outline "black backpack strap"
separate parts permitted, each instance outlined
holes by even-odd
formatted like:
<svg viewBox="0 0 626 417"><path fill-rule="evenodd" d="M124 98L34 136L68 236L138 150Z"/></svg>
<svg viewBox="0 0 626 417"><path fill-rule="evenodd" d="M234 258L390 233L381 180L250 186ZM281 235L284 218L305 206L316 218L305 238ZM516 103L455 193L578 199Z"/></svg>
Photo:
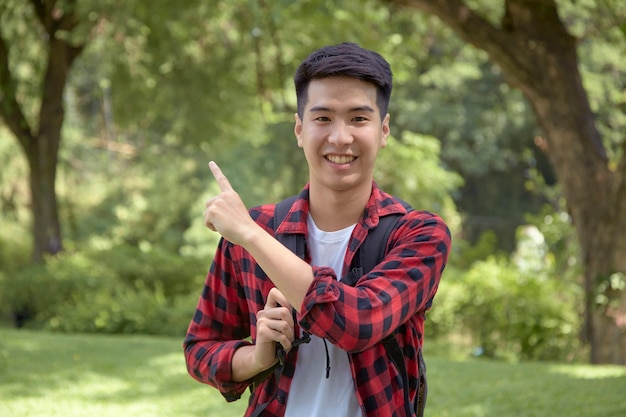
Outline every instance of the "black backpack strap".
<svg viewBox="0 0 626 417"><path fill-rule="evenodd" d="M259 417L265 409L273 400L276 396L279 387L278 383L283 371L284 367L284 351L277 350L277 354L279 358L279 362L275 365L267 370L259 374L253 378L254 382L250 386L251 391L254 391L257 387L263 381L268 377L273 374L275 378L276 389L272 396L268 400L267 402L258 405L253 412L250 417Z"/></svg>
<svg viewBox="0 0 626 417"><path fill-rule="evenodd" d="M421 348L418 352L418 357L419 375L416 406L416 417L423 417L426 404L428 389L426 375L426 365L423 356Z"/></svg>
<svg viewBox="0 0 626 417"><path fill-rule="evenodd" d="M373 269L377 264L381 262L387 252L387 248L390 236L402 216L400 213L381 217L377 227L371 230L355 256L352 264L352 268L348 276L342 278L342 281L354 286L359 278ZM411 403L409 396L409 380L404 355L396 338L396 330L382 341L390 359L397 369L402 379L405 402L405 411L407 416L412 416ZM416 400L413 404L413 411L417 417L423 417L427 394L426 368L421 348L418 352L418 359L419 375ZM409 204L401 200L400 201L408 211L413 210Z"/></svg>
<svg viewBox="0 0 626 417"><path fill-rule="evenodd" d="M406 368L404 357L396 338L396 333L395 330L392 334L385 338L382 342L390 359L397 369L402 379L403 385L404 401L406 416L411 417L412 415L411 406L411 402L409 398L409 389L408 372Z"/></svg>
<svg viewBox="0 0 626 417"><path fill-rule="evenodd" d="M277 234L276 231L281 223L287 216L292 205L299 196L291 196L279 202L275 208L275 214L273 224L273 228L275 232L275 238L302 259L305 257L305 240L302 235L296 234Z"/></svg>
<svg viewBox="0 0 626 417"><path fill-rule="evenodd" d="M395 228L397 222L402 215L400 214L394 214L381 217L377 226L369 231L367 237L361 245L354 256L351 270L346 277L342 277L341 281L349 285L354 286L359 278L373 269L377 264L381 262L386 253L390 234Z"/></svg>

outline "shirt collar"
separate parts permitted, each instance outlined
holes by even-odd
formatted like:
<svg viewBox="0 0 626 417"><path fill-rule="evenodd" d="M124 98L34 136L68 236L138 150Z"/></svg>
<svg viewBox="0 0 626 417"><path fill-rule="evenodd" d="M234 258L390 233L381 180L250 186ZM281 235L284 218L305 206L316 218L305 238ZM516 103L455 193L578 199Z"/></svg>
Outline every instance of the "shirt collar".
<svg viewBox="0 0 626 417"><path fill-rule="evenodd" d="M378 225L380 217L387 215L398 213L404 214L408 211L399 200L380 189L377 184L373 181L371 194L365 208L365 212L361 222L367 228L373 228ZM288 213L276 230L277 234L307 234L306 220L309 212L309 189L310 185L307 183L294 202Z"/></svg>

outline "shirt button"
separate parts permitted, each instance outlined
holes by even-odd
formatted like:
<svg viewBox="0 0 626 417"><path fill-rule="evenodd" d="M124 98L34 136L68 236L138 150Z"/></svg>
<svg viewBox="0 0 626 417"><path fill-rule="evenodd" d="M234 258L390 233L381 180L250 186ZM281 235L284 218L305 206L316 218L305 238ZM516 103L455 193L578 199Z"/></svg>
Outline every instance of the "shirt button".
<svg viewBox="0 0 626 417"><path fill-rule="evenodd" d="M283 394L279 394L277 397L277 401L282 405L286 404L285 403L285 396Z"/></svg>

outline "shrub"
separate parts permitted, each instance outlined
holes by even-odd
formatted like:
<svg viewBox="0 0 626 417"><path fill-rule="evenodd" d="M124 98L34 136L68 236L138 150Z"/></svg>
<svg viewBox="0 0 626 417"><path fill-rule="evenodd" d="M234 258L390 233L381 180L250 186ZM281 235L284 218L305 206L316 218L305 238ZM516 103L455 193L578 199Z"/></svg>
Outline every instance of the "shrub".
<svg viewBox="0 0 626 417"><path fill-rule="evenodd" d="M30 235L29 231L16 222L8 221L0 216L0 249L0 319L8 318L15 321L18 312L13 311L9 302L11 295L8 291L15 283L13 277L15 271L18 271L30 264L30 256L31 252Z"/></svg>
<svg viewBox="0 0 626 417"><path fill-rule="evenodd" d="M206 262L193 258L182 258L178 255L157 251L144 251L126 246L119 246L105 251L88 251L73 253L64 253L48 259L43 264L30 266L12 274L11 285L7 285L6 276L0 284L4 289L0 302L12 311L24 311L30 314L27 326L35 328L44 328L66 332L139 333L169 335L183 335L192 315L207 267ZM181 300L190 303L184 306Z"/></svg>
<svg viewBox="0 0 626 417"><path fill-rule="evenodd" d="M455 244L450 263L444 274L426 326L427 337L438 339L438 347L445 343L460 343L469 350L474 346L473 354L515 360L550 360L577 359L582 353L582 345L579 339L583 295L581 287L573 277L578 269L576 265L564 264L562 257L568 259L568 255L556 250L554 244L554 236L546 226L538 227L526 224L518 229L516 250L510 255L498 252L493 238L486 233L473 247L464 241Z"/></svg>
<svg viewBox="0 0 626 417"><path fill-rule="evenodd" d="M448 265L445 270L436 295L433 302L432 309L427 312L424 332L427 339L440 339L456 333L460 331L459 317L457 313L458 307L463 296L464 289L462 285L457 285L457 282L462 279L462 272L452 265Z"/></svg>
<svg viewBox="0 0 626 417"><path fill-rule="evenodd" d="M579 318L576 310L578 289L559 280L551 279L541 275L521 272L505 258L491 258L475 264L465 275L462 281L455 282L457 294L463 294L458 300L456 313L462 326L471 334L481 353L489 357L500 357L518 359L562 360L576 350L579 325Z"/></svg>

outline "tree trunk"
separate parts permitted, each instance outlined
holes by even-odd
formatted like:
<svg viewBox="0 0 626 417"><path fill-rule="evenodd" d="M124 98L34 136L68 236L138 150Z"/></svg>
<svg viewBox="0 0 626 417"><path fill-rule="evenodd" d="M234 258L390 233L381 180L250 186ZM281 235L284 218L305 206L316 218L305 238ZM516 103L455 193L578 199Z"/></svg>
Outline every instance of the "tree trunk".
<svg viewBox="0 0 626 417"><path fill-rule="evenodd" d="M626 290L624 286L626 270L626 210L626 151L616 171L609 168L605 152L579 72L576 41L568 32L560 20L554 0L507 0L500 28L494 26L465 5L463 0L399 0L389 2L413 7L437 16L467 42L487 52L494 63L498 65L507 76L511 84L521 90L532 105L547 142L547 151L561 184L578 237L584 273L585 311L584 337L590 346L590 362L595 363L626 364Z"/></svg>
<svg viewBox="0 0 626 417"><path fill-rule="evenodd" d="M54 255L62 250L62 240L55 186L58 152L61 140L61 131L64 115L62 104L62 86L59 92L59 84L64 87L67 69L60 65L52 63L50 59L44 85L44 98L41 105L40 116L40 125L38 134L26 150L30 173L31 208L33 221L32 225L34 241L32 257L34 262L40 261L46 253ZM56 50L51 44L50 51Z"/></svg>
<svg viewBox="0 0 626 417"><path fill-rule="evenodd" d="M63 93L71 65L85 46L73 46L69 43L67 34L73 30L78 23L75 11L75 0L64 2L63 9L56 7L56 1L45 2L30 0L39 21L32 24L42 24L47 40L47 55L46 70L42 84L42 93L37 132L31 127L17 99L16 93L17 89L10 70L9 59L9 50L5 41L0 34L0 114L19 142L28 160L30 176L33 245L32 260L37 263L43 259L44 254L55 254L62 250L62 240L55 186L58 153L61 140L61 131L64 118Z"/></svg>

